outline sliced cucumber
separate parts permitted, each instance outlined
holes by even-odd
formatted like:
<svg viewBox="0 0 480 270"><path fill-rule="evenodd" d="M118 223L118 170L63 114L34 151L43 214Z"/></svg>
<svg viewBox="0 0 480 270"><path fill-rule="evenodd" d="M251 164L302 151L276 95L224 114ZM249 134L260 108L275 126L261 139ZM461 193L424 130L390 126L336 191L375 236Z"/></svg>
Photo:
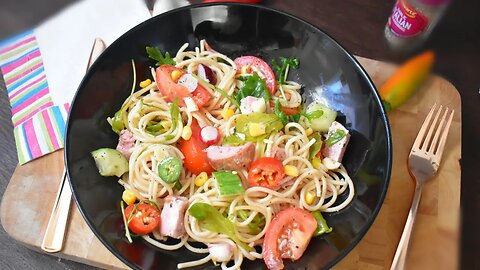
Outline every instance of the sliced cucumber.
<svg viewBox="0 0 480 270"><path fill-rule="evenodd" d="M101 176L115 176L120 177L129 170L129 166L128 161L122 153L114 149L108 148L101 148L90 152L95 161L97 167Z"/></svg>
<svg viewBox="0 0 480 270"><path fill-rule="evenodd" d="M323 115L322 113L321 116L317 118L313 118L309 119L312 129L321 133L327 133L329 128L333 122L336 118L337 114L337 112L322 104L318 102L312 102L314 103L309 104L306 109L306 113L308 113L320 110L323 111Z"/></svg>

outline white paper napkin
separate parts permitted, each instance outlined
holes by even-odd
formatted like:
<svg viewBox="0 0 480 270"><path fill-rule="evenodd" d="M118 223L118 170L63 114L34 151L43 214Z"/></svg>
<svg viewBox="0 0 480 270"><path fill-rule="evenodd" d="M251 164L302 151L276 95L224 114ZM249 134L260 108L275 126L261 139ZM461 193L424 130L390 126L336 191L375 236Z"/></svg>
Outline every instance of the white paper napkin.
<svg viewBox="0 0 480 270"><path fill-rule="evenodd" d="M95 38L101 38L107 46L131 28L155 15L189 4L187 0L157 0L151 14L144 0L84 0L70 6L32 30L27 31L9 39L0 42L0 68L4 77L12 109L12 121L14 125L14 134L20 163L22 164L63 147L65 122L70 103L85 73L88 60L92 47Z"/></svg>

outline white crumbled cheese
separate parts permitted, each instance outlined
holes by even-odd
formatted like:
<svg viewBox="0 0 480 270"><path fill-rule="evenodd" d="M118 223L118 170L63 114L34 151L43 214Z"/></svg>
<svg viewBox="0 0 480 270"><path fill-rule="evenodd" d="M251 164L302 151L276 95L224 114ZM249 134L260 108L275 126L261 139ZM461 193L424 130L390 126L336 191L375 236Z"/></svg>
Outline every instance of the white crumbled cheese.
<svg viewBox="0 0 480 270"><path fill-rule="evenodd" d="M266 111L266 104L264 99L262 98L258 98L251 96L247 96L240 101L240 110L242 114L247 114L255 112L260 113L262 113Z"/></svg>
<svg viewBox="0 0 480 270"><path fill-rule="evenodd" d="M267 144L270 144L275 143L273 141L268 139L264 139L263 142Z"/></svg>
<svg viewBox="0 0 480 270"><path fill-rule="evenodd" d="M233 255L233 249L231 245L227 243L220 243L218 244L208 244L208 249L212 259L215 262L229 262Z"/></svg>
<svg viewBox="0 0 480 270"><path fill-rule="evenodd" d="M246 138L245 134L241 133L236 133L237 137L238 137L243 140L247 139Z"/></svg>
<svg viewBox="0 0 480 270"><path fill-rule="evenodd" d="M198 106L197 105L194 100L190 97L185 97L184 100L186 107L187 111L190 112L195 112L199 110Z"/></svg>
<svg viewBox="0 0 480 270"><path fill-rule="evenodd" d="M184 86L188 89L190 93L194 92L198 86L198 82L196 78L194 78L191 74L187 73L186 73L179 78L177 83Z"/></svg>
<svg viewBox="0 0 480 270"><path fill-rule="evenodd" d="M329 157L325 157L322 161L323 165L324 165L328 168L326 169L333 170L338 169L340 167L341 163L336 161Z"/></svg>

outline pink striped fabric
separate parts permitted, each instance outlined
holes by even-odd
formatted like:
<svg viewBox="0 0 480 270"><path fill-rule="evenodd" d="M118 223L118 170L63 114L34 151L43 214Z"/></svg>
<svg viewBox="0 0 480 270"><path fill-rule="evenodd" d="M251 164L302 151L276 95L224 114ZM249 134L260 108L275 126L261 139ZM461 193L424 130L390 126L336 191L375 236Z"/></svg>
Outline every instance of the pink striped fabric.
<svg viewBox="0 0 480 270"><path fill-rule="evenodd" d="M64 130L70 104L54 104L50 94L39 47L33 31L28 31L0 42L0 70L3 76L11 106L12 116L12 121L14 125L14 133L18 156L20 165L29 161L62 148L64 144Z"/></svg>

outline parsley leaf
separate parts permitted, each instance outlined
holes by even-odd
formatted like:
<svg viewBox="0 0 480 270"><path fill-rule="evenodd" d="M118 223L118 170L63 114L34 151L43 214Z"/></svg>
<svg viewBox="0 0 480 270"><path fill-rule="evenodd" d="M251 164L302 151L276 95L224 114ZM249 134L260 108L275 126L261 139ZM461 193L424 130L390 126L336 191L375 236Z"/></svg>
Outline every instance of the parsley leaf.
<svg viewBox="0 0 480 270"><path fill-rule="evenodd" d="M260 78L258 74L255 71L252 76L246 76L238 78L243 81L244 81L244 85L239 90L235 97L235 98L239 104L242 98L249 96L260 98L264 98L267 103L271 99L271 95L267 87L264 79Z"/></svg>
<svg viewBox="0 0 480 270"><path fill-rule="evenodd" d="M165 53L165 56L163 56L161 52L158 48L154 47L148 47L147 45L146 50L149 58L150 58L157 61L156 66L160 66L164 64L176 65L175 64L175 63L168 52Z"/></svg>

